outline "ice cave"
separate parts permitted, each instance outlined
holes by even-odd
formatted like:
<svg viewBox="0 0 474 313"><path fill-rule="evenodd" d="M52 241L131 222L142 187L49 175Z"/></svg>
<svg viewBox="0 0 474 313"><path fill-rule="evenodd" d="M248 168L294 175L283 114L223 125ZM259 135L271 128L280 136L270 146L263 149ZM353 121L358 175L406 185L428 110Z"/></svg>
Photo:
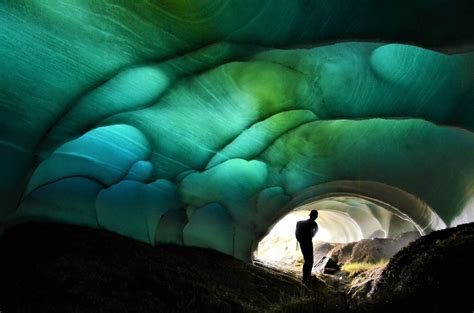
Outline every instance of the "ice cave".
<svg viewBox="0 0 474 313"><path fill-rule="evenodd" d="M260 243L286 214L291 222L279 227L292 234L299 212L317 204L320 215L319 241L346 243L371 238L394 238L406 232L417 232L420 236L474 222L474 3L470 0L290 0L202 0L196 1L174 0L15 0L0 1L0 236L22 226L49 223L106 231L157 248L168 245L211 249L251 265ZM276 252L271 244L261 254Z"/></svg>

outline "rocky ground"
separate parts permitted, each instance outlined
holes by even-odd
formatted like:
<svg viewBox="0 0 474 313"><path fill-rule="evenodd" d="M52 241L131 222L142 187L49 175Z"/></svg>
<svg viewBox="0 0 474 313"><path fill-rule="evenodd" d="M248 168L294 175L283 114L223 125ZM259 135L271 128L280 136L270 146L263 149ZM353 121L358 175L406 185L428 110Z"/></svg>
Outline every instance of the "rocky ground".
<svg viewBox="0 0 474 313"><path fill-rule="evenodd" d="M412 243L394 256L387 265L355 273L340 272L335 275L319 275L320 279L314 278L310 288L303 286L293 272L283 272L259 265L246 264L233 258L211 250L170 246L153 247L108 232L67 225L37 223L18 226L0 238L0 312L233 312L474 312L473 271L469 268L474 262L474 223L433 233Z"/></svg>
<svg viewBox="0 0 474 313"><path fill-rule="evenodd" d="M382 260L388 260L403 248L407 246L412 241L416 240L420 236L416 233L404 233L400 237L392 239L377 238L369 239L365 239L355 243L335 245L333 249L327 253L338 263L343 264L354 262L366 262L375 263Z"/></svg>

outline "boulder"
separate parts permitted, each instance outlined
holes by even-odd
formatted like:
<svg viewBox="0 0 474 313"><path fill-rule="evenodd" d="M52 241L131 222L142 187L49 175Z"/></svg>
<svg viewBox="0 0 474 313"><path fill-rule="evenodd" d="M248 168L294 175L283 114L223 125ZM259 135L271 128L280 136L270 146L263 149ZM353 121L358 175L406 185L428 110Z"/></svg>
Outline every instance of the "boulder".
<svg viewBox="0 0 474 313"><path fill-rule="evenodd" d="M334 249L334 247L338 245L333 243L318 241L313 241L313 250L314 260L319 260L323 257L327 256L330 251Z"/></svg>
<svg viewBox="0 0 474 313"><path fill-rule="evenodd" d="M331 258L326 256L324 256L316 263L315 267L315 271L319 273L328 274L333 274L340 270L340 268L336 262Z"/></svg>

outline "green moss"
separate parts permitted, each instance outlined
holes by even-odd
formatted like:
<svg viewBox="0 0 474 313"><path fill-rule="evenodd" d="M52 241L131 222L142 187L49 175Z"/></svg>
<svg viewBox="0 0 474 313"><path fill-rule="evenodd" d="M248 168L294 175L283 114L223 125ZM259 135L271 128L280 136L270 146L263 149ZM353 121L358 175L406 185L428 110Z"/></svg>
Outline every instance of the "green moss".
<svg viewBox="0 0 474 313"><path fill-rule="evenodd" d="M349 263L345 264L342 268L343 271L347 272L351 275L355 275L361 272L374 269L379 268L385 267L388 263L388 260L384 259L376 263L364 262L359 262Z"/></svg>

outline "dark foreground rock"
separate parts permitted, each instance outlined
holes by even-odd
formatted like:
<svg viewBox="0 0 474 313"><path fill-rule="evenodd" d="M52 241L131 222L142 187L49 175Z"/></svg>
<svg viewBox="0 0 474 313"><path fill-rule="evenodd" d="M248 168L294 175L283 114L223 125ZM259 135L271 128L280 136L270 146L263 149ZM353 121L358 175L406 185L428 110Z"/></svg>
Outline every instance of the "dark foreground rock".
<svg viewBox="0 0 474 313"><path fill-rule="evenodd" d="M474 312L474 272L472 267L474 263L474 223L472 223L440 231L434 232L415 241L395 255L391 260L375 283L371 293L371 299L359 304L359 311L364 312L435 312L470 313Z"/></svg>
<svg viewBox="0 0 474 313"><path fill-rule="evenodd" d="M170 246L153 247L124 237L103 231L69 225L32 223L19 226L6 233L0 240L0 312L5 313L25 312L71 313L88 312L140 313L155 312L386 312L429 312L470 313L474 311L474 273L471 267L474 263L474 223L433 233L412 243L394 256L382 273L366 284L372 291L368 299L363 294L354 298L346 297L327 284L313 277L311 288L307 288L293 276L263 267L247 264L225 255L211 250ZM340 277L328 275L335 280L334 285L339 282ZM351 299L347 305L345 299Z"/></svg>
<svg viewBox="0 0 474 313"><path fill-rule="evenodd" d="M344 299L319 280L313 279L311 290L307 288L295 277L242 262L223 254L211 250L170 246L154 247L104 231L68 225L31 223L16 227L0 238L0 311L4 313L23 312L73 313L86 312L143 313L154 312L344 312Z"/></svg>

